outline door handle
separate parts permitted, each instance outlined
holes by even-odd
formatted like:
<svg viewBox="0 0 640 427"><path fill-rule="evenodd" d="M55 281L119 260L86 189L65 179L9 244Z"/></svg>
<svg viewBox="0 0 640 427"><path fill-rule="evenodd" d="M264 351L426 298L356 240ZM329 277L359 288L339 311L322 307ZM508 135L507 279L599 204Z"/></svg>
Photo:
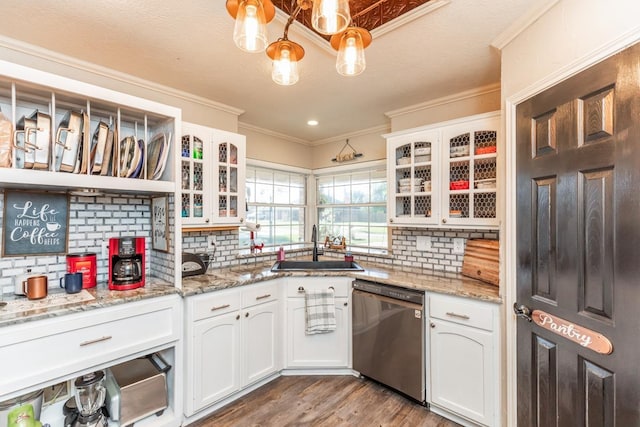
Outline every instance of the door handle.
<svg viewBox="0 0 640 427"><path fill-rule="evenodd" d="M532 318L531 316L532 310L528 307L524 305L519 305L516 301L513 306L514 313L519 317L526 319L528 322L532 322Z"/></svg>

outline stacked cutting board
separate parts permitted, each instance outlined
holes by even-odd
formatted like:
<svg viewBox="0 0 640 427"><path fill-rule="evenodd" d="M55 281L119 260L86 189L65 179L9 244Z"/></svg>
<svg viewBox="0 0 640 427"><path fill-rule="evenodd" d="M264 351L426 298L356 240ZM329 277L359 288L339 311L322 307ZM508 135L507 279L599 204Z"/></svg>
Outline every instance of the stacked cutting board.
<svg viewBox="0 0 640 427"><path fill-rule="evenodd" d="M462 274L494 285L499 286L499 240L471 239L467 241L463 261Z"/></svg>

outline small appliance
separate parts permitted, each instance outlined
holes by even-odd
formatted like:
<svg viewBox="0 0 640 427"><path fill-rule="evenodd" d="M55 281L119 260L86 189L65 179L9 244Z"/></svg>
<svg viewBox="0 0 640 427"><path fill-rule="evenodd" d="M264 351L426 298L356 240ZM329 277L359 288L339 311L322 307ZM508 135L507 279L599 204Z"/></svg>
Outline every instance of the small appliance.
<svg viewBox="0 0 640 427"><path fill-rule="evenodd" d="M105 409L104 405L106 396L105 379L105 371L97 371L77 378L74 382L75 390L74 396L65 403L63 410L65 417L65 427L106 427L108 424L108 420L105 414Z"/></svg>
<svg viewBox="0 0 640 427"><path fill-rule="evenodd" d="M186 252L182 252L182 278L187 277L205 274L206 272L211 258L210 255L205 253L197 254Z"/></svg>
<svg viewBox="0 0 640 427"><path fill-rule="evenodd" d="M121 238L109 238L109 261L108 286L110 290L128 290L145 286L145 237L121 237Z"/></svg>
<svg viewBox="0 0 640 427"><path fill-rule="evenodd" d="M115 422L122 426L132 426L135 422L154 414L159 417L168 406L168 393L166 376L171 367L157 352L150 355L129 361L110 367L106 372L106 405L111 421Z"/></svg>
<svg viewBox="0 0 640 427"><path fill-rule="evenodd" d="M78 253L76 254L67 254L66 258L67 266L67 273L72 273L81 272L83 275L83 283L82 285L83 289L95 287L97 283L97 258L95 253Z"/></svg>

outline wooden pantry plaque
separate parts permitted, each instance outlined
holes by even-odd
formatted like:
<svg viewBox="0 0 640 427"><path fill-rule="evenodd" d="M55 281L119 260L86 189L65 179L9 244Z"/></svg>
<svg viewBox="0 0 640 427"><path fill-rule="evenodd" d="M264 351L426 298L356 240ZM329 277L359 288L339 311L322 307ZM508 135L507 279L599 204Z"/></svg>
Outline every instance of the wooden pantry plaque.
<svg viewBox="0 0 640 427"><path fill-rule="evenodd" d="M611 354L613 351L612 343L606 337L601 334L586 328L574 324L566 320L540 310L534 310L532 314L533 321L538 325L548 330L574 342L584 347L601 354Z"/></svg>

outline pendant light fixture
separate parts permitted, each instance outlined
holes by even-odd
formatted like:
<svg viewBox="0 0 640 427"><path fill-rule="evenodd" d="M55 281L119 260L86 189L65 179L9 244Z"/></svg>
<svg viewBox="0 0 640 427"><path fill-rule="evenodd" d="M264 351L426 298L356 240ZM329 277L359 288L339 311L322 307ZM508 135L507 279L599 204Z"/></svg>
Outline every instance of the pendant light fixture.
<svg viewBox="0 0 640 427"><path fill-rule="evenodd" d="M312 27L318 32L325 35L332 35L344 31L348 26L351 19L348 0L314 0L312 14Z"/></svg>
<svg viewBox="0 0 640 427"><path fill-rule="evenodd" d="M273 4L270 0L227 0L226 7L231 16L236 19L234 28L233 39L237 47L244 51L252 53L264 51L268 43L266 25L275 17L275 8Z"/></svg>
<svg viewBox="0 0 640 427"><path fill-rule="evenodd" d="M285 26L283 37L266 47L266 53L272 61L272 80L281 85L293 85L299 80L298 63L304 56L305 52L302 46L288 39L288 29L301 11L312 8L311 23L316 32L326 35L332 35L331 44L338 52L336 67L339 73L346 76L357 75L364 71L366 64L363 50L371 43L372 37L368 30L356 26L348 27L351 20L348 0L296 0L296 7L289 17ZM267 43L266 24L272 20L275 15L275 7L271 0L226 0L226 6L229 14L236 19L234 30L234 41L239 48L248 52L258 52L264 50Z"/></svg>
<svg viewBox="0 0 640 427"><path fill-rule="evenodd" d="M339 74L346 76L355 76L360 74L366 69L366 62L364 53L364 49L369 46L372 40L370 32L363 28L351 26L347 28L343 33L337 34L331 37L330 43L334 49L338 50L338 54L336 64L336 68Z"/></svg>

